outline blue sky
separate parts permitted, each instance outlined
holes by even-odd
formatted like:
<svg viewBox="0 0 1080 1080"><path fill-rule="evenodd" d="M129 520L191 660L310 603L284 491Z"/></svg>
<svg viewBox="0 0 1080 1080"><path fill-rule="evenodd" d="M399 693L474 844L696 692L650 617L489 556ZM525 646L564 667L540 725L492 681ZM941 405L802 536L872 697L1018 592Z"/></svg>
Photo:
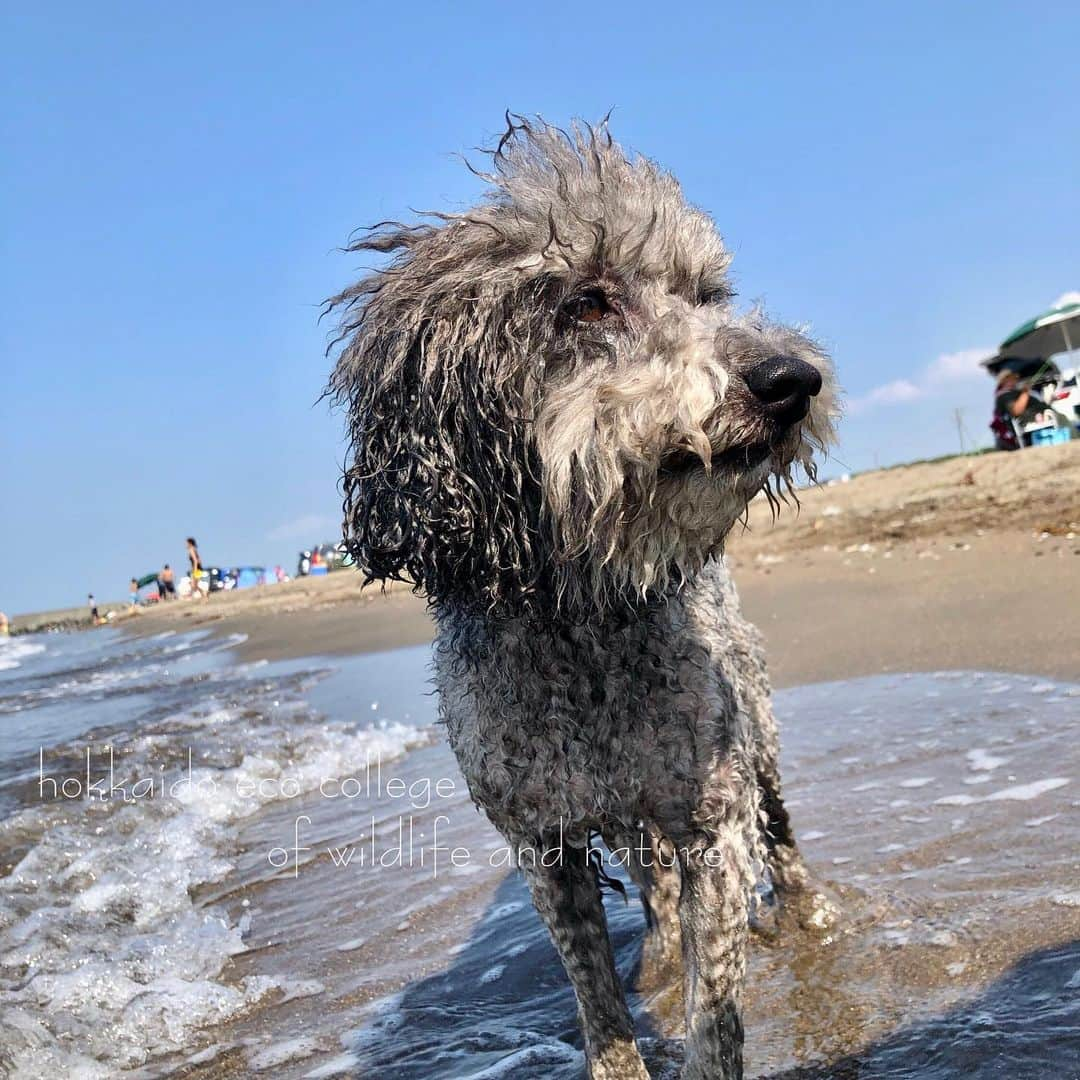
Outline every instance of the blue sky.
<svg viewBox="0 0 1080 1080"><path fill-rule="evenodd" d="M1 29L3 238L0 394L0 608L13 612L125 595L129 576L184 561L184 536L195 534L209 563L294 563L297 548L337 534L341 421L317 401L327 370L318 302L348 281L358 262L335 251L354 227L422 208L462 208L481 190L455 154L491 141L506 107L556 120L612 114L615 137L675 170L691 200L712 212L735 255L734 279L742 301L762 300L777 317L806 323L832 349L852 405L830 473L956 449L955 406L978 441L986 435L990 385L971 360L1080 281L1079 148L1075 137L1080 9L1075 4L919 3L892 5L622 5L319 4L139 5L53 3L32 14L7 4Z"/></svg>

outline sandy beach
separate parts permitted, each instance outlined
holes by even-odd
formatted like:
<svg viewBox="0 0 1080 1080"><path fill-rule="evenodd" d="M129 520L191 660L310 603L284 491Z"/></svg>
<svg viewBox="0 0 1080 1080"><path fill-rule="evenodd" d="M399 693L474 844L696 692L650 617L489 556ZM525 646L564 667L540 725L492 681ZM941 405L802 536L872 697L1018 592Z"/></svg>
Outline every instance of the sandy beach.
<svg viewBox="0 0 1080 1080"><path fill-rule="evenodd" d="M746 528L730 537L728 552L746 612L767 636L774 683L785 686L887 672L956 669L1014 671L1073 679L1080 671L1080 441L1028 453L979 455L881 470L799 492L799 505L785 506L776 520L763 499L752 505ZM277 660L306 655L349 655L427 642L433 630L423 600L404 587L363 589L356 574L343 570L322 578L305 578L267 589L215 594L205 603L178 602L143 610L119 625L141 634L173 629L211 628L217 634L247 634L238 651L243 658Z"/></svg>

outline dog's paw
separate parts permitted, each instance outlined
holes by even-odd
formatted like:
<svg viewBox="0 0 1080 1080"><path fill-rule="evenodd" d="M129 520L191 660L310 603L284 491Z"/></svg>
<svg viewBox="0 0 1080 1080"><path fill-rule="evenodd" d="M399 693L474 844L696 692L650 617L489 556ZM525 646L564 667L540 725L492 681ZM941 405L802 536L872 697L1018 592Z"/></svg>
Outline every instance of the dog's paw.
<svg viewBox="0 0 1080 1080"><path fill-rule="evenodd" d="M775 940L786 927L823 935L832 933L841 921L844 906L837 890L812 876L800 858L784 866L784 873L777 875L772 867L755 893L755 901L751 907L750 925L753 932L766 940Z"/></svg>
<svg viewBox="0 0 1080 1080"><path fill-rule="evenodd" d="M843 911L839 897L834 890L811 878L804 888L788 900L789 908L802 930L824 934L830 933L836 929L841 920Z"/></svg>
<svg viewBox="0 0 1080 1080"><path fill-rule="evenodd" d="M766 875L754 891L749 910L749 924L751 932L759 938L767 942L774 942L779 938L781 931L781 894L774 886L770 876Z"/></svg>

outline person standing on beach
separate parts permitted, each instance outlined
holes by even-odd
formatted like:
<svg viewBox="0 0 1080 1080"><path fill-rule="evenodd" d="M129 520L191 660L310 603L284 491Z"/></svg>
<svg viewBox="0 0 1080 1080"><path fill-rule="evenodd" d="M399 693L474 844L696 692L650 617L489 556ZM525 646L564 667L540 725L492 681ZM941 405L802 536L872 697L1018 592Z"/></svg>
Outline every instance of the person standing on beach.
<svg viewBox="0 0 1080 1080"><path fill-rule="evenodd" d="M138 580L133 577L130 582L130 605L132 609L136 608L138 601Z"/></svg>
<svg viewBox="0 0 1080 1080"><path fill-rule="evenodd" d="M170 564L164 564L163 568L159 575L158 582L159 598L163 601L167 599L176 597L176 590L174 582L174 573L171 568Z"/></svg>
<svg viewBox="0 0 1080 1080"><path fill-rule="evenodd" d="M205 598L209 595L202 592L200 581L204 574L196 540L192 537L188 537L186 542L190 568L190 575L192 583L192 595Z"/></svg>
<svg viewBox="0 0 1080 1080"><path fill-rule="evenodd" d="M88 595L88 605L90 609L90 613L93 625L97 625L100 620L100 616L94 595L92 593Z"/></svg>

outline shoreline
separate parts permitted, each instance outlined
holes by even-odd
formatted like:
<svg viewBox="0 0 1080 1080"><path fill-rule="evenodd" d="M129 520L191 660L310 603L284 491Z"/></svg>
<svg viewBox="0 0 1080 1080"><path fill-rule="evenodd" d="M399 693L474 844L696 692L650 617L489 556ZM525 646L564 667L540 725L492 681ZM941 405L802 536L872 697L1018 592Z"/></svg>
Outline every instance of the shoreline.
<svg viewBox="0 0 1080 1080"><path fill-rule="evenodd" d="M902 543L883 551L808 551L748 561L734 552L731 560L745 615L763 631L773 683L778 688L885 673L965 669L1035 674L1067 681L1080 681L1080 649L1075 628L1080 599L1080 545L1056 536L1042 539L1024 533L1002 532L923 543ZM216 636L247 635L234 649L241 661L293 659L306 656L349 656L419 645L432 640L433 624L424 600L402 585L382 592L376 585L361 590L357 576L340 571L330 578L269 588L283 591L248 602L244 594L212 598L205 603L155 609L113 624L139 637L168 630L206 629Z"/></svg>
<svg viewBox="0 0 1080 1080"><path fill-rule="evenodd" d="M777 688L889 672L961 669L1027 673L1080 682L1080 440L1035 451L978 455L893 467L805 489L776 518L763 498L750 504L745 525L729 537L727 557L742 599L743 611L764 633L772 679ZM108 625L134 635L205 629L217 635L245 634L235 650L242 661L362 654L422 644L432 639L433 625L424 600L402 584L363 587L359 574L344 568L326 576L213 595L204 602L175 601L117 615ZM18 631L43 615L14 619Z"/></svg>

